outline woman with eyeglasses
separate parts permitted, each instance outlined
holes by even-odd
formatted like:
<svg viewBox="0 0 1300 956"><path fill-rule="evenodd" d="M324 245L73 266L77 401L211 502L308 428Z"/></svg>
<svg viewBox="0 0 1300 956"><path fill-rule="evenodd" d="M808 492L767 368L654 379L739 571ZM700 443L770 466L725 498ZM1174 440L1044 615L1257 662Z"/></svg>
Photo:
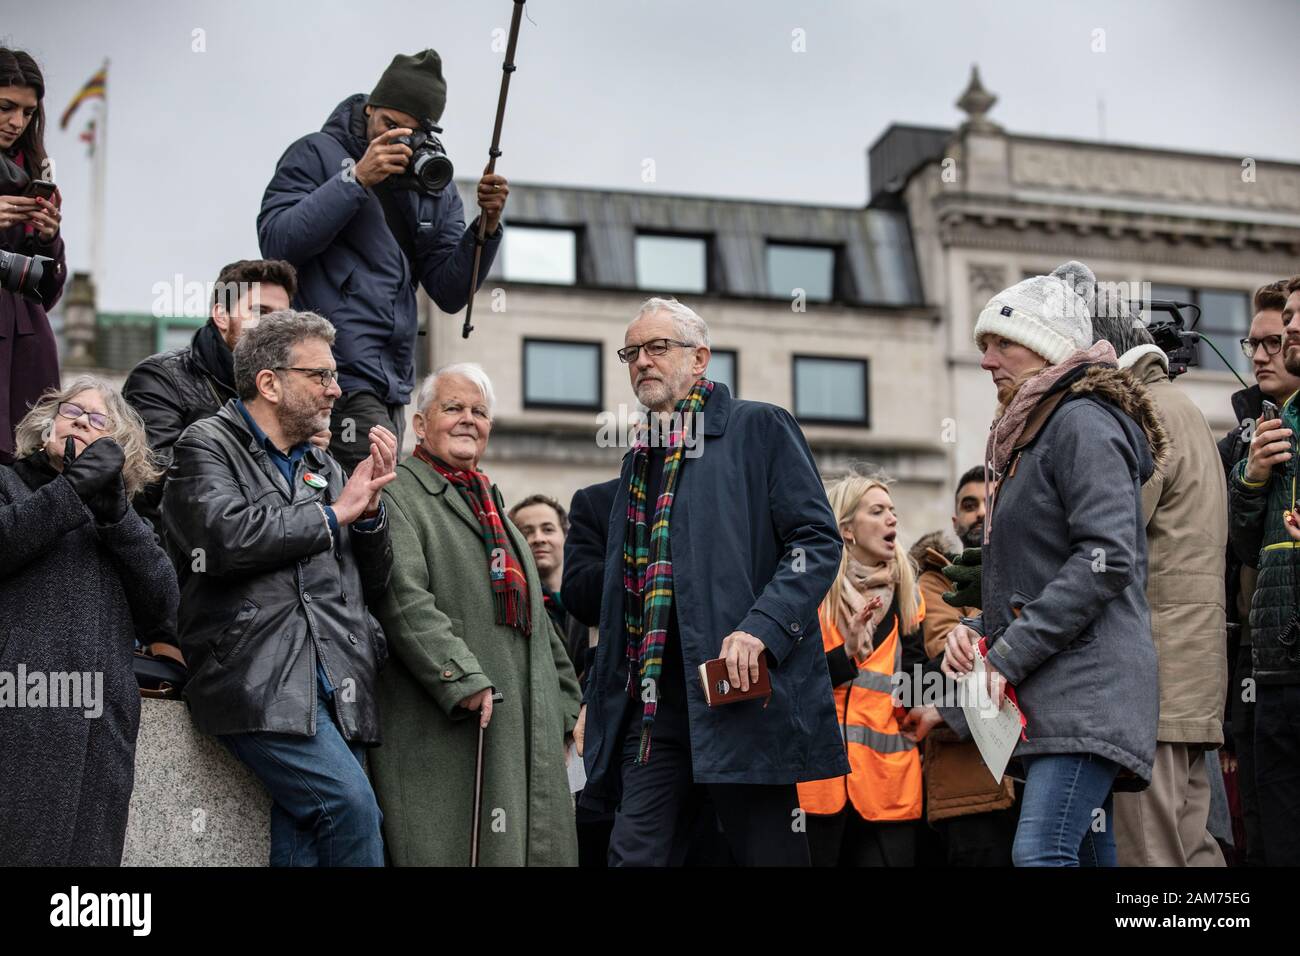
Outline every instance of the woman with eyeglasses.
<svg viewBox="0 0 1300 956"><path fill-rule="evenodd" d="M136 633L177 614L178 592L175 573L148 524L130 508L130 496L158 476L139 416L106 381L81 375L63 389L48 391L16 426L16 461L0 471L0 865L118 866L121 858L134 776L135 745L140 716L140 696L132 665Z"/></svg>

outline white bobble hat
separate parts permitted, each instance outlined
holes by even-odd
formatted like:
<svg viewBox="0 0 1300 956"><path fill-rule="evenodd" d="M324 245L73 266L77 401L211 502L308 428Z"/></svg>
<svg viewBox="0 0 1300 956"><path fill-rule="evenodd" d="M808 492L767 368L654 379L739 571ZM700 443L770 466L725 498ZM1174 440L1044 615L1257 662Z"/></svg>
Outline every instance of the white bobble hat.
<svg viewBox="0 0 1300 956"><path fill-rule="evenodd" d="M1058 364L1076 350L1090 348L1093 343L1091 312L1096 278L1088 267L1076 261L1070 261L1057 268L1051 275L1029 278L993 296L979 315L973 336L977 345L984 336L997 335L1017 343L1044 357L1051 364Z"/></svg>

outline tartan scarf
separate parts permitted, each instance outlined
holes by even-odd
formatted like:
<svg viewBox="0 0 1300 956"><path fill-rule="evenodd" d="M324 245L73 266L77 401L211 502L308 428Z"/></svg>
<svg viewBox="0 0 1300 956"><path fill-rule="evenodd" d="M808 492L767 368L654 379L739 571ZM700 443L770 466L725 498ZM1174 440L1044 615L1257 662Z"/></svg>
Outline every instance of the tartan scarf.
<svg viewBox="0 0 1300 956"><path fill-rule="evenodd" d="M504 525L491 493L491 483L485 474L479 471L454 468L432 455L418 443L413 454L440 473L460 494L478 520L487 558L494 601L496 623L512 627L526 637L531 636L531 620L528 585L524 570L510 547Z"/></svg>
<svg viewBox="0 0 1300 956"><path fill-rule="evenodd" d="M624 613L627 636L628 696L643 698L642 732L637 761L641 765L649 759L651 729L658 705L655 689L662 669L664 652L673 604L673 573L670 552L670 522L672 505L684 455L683 435L679 430L668 433L661 488L652 516L648 510L649 443L646 428L634 444L629 488L624 551ZM675 407L676 423L685 423L685 416L698 416L714 387L711 381L701 378Z"/></svg>

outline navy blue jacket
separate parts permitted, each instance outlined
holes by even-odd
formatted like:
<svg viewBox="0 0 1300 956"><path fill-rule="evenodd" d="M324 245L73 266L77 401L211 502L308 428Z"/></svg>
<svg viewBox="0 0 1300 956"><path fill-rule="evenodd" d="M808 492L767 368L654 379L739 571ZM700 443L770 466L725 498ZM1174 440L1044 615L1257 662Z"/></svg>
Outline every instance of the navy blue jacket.
<svg viewBox="0 0 1300 956"><path fill-rule="evenodd" d="M363 108L368 97L358 93L339 104L319 132L298 139L283 154L263 197L257 224L262 256L290 261L299 272L294 307L318 312L332 322L337 331L334 351L343 392L370 391L389 404L408 404L414 385L414 357L418 320L415 288L418 281L442 311L453 314L465 307L473 258L475 226L466 227L461 199L452 185L435 197L399 188L392 193L415 255L410 263L389 227L378 195L357 182L352 169L366 151ZM486 242L480 266L480 282L493 261L503 232L500 227Z"/></svg>
<svg viewBox="0 0 1300 956"><path fill-rule="evenodd" d="M567 611L588 627L598 627L604 578L604 567L611 508L619 485L619 478L579 489L574 493L569 510L569 527L565 541L561 597Z"/></svg>
<svg viewBox="0 0 1300 956"><path fill-rule="evenodd" d="M848 774L816 612L832 583L840 561L842 541L813 458L797 423L787 411L765 403L734 400L725 386L717 383L703 411L703 441L697 457L684 460L673 504L670 535L675 607L686 679L693 775L696 783L788 784ZM613 809L621 789L621 731L632 702L628 696L623 571L625 522L632 455L624 457L621 478L610 513L595 673L585 689L586 715L584 757L588 778L581 802L593 809ZM697 677L699 664L719 656L723 638L737 629L762 639L770 655L773 695L767 707L753 700L709 709Z"/></svg>

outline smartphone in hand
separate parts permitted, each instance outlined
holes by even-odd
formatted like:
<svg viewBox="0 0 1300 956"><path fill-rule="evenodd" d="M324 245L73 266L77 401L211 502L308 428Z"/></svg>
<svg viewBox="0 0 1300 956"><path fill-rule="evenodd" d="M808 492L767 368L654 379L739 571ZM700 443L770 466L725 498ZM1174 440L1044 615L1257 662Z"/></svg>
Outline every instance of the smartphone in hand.
<svg viewBox="0 0 1300 956"><path fill-rule="evenodd" d="M23 193L24 196L30 198L39 198L52 201L57 188L54 183L47 181L34 179L29 182Z"/></svg>
<svg viewBox="0 0 1300 956"><path fill-rule="evenodd" d="M1266 399L1262 402L1260 417L1257 422L1257 426L1262 422L1281 418L1279 406L1273 401ZM1286 462L1277 464L1273 468L1274 473L1281 475L1285 473ZM1290 440L1291 448L1291 453L1294 459L1296 448L1295 438L1293 435Z"/></svg>

